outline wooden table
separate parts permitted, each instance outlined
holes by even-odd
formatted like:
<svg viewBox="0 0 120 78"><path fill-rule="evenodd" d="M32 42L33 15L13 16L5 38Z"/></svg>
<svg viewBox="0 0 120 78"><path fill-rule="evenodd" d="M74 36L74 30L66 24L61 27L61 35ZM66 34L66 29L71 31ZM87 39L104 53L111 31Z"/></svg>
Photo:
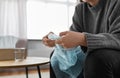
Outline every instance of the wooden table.
<svg viewBox="0 0 120 78"><path fill-rule="evenodd" d="M40 65L48 64L49 62L49 58L41 57L28 57L24 60L19 62L13 61L15 60L4 61L0 61L0 68L12 68L25 67L26 71L26 78L28 78L28 67L33 66L37 66L37 67L39 78L41 78Z"/></svg>

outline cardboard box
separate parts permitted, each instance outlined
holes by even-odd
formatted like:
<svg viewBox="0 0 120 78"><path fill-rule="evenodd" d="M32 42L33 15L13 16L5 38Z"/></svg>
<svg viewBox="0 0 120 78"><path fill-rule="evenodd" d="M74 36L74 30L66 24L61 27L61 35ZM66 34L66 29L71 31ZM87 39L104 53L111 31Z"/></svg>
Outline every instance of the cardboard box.
<svg viewBox="0 0 120 78"><path fill-rule="evenodd" d="M20 49L18 48L7 48L3 49L0 49L0 61L11 60L15 60L15 50ZM27 49L25 49L25 59L27 56Z"/></svg>

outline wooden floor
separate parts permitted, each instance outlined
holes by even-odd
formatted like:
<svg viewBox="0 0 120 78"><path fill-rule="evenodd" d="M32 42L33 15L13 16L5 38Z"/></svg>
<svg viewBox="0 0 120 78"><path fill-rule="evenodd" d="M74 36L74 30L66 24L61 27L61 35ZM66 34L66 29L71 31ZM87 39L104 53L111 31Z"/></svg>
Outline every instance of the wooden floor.
<svg viewBox="0 0 120 78"><path fill-rule="evenodd" d="M14 68L10 68L6 69L0 69L0 78L26 78L26 76L25 69L23 68L16 68L18 69ZM29 73L28 77L31 78L40 78L38 76L38 72L37 72L36 68L31 68L29 69ZM49 78L49 68L44 69L46 68L42 69L41 68L41 72L42 78Z"/></svg>

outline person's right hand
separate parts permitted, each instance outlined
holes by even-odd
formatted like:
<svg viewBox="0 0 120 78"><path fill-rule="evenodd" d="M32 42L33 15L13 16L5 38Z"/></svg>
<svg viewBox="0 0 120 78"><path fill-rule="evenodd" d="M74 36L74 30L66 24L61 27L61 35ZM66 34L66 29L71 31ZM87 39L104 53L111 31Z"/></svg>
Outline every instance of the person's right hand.
<svg viewBox="0 0 120 78"><path fill-rule="evenodd" d="M54 47L55 45L55 40L48 39L48 35L51 33L53 32L51 32L47 34L47 35L42 38L42 40L43 44L49 47Z"/></svg>

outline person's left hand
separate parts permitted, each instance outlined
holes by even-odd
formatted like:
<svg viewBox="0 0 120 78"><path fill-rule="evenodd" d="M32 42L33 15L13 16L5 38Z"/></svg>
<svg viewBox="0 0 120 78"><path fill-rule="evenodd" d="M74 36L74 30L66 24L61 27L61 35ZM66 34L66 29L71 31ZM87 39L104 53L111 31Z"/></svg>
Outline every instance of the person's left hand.
<svg viewBox="0 0 120 78"><path fill-rule="evenodd" d="M87 45L84 33L77 32L71 31L64 31L66 32L61 32L60 34L61 38L57 40L56 39L56 43L64 47L65 48L70 48L78 46L86 46Z"/></svg>

